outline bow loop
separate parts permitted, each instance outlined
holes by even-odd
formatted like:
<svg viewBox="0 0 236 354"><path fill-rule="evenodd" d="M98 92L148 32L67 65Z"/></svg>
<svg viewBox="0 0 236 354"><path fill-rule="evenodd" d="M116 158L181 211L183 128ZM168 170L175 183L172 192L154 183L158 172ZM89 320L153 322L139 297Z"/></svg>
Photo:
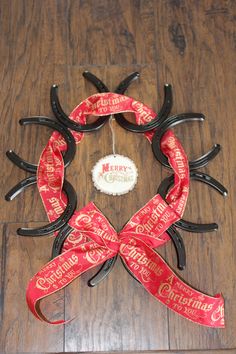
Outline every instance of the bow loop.
<svg viewBox="0 0 236 354"><path fill-rule="evenodd" d="M175 213L173 209L165 202L161 196L157 194L136 213L132 217L128 222L123 229L119 234L119 238L125 237L126 239L128 235L131 237L135 237L142 240L150 246L150 247L154 248L158 247L164 243L169 240L169 236L165 232L171 225L179 219L179 215Z"/></svg>
<svg viewBox="0 0 236 354"><path fill-rule="evenodd" d="M105 247L117 253L119 249L120 244L117 233L106 218L96 206L93 202L91 202L78 212L75 212L69 223L71 227L80 232L95 242L100 246Z"/></svg>

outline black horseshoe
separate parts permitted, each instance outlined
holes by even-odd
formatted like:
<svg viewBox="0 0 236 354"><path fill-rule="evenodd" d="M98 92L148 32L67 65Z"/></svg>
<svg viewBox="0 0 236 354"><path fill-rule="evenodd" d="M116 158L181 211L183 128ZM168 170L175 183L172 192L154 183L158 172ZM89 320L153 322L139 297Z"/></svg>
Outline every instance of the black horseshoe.
<svg viewBox="0 0 236 354"><path fill-rule="evenodd" d="M37 183L37 176L35 175L28 177L24 179L12 188L5 196L5 200L7 201L11 201L19 194L28 187L32 185Z"/></svg>
<svg viewBox="0 0 236 354"><path fill-rule="evenodd" d="M125 92L128 88L130 84L134 81L139 78L140 75L139 72L133 72L127 77L123 80L122 80L115 90L115 93L120 94L124 94Z"/></svg>
<svg viewBox="0 0 236 354"><path fill-rule="evenodd" d="M98 89L96 90L100 93L105 92L110 92L108 88L100 79L90 72L88 71L84 71L82 75Z"/></svg>
<svg viewBox="0 0 236 354"><path fill-rule="evenodd" d="M7 201L11 201L19 194L28 187L32 185L37 183L37 176L35 175L28 177L23 180L12 188L6 195L5 198ZM72 198L75 199L76 195L71 195L70 200L70 201L74 203L72 199ZM69 227L69 225L67 223L61 230L65 229L63 228L65 227ZM65 182L67 184L69 184L69 183L65 181L63 188L65 186ZM68 194L67 192L67 196L69 195L71 191L70 190ZM60 218L59 219L61 218L63 214L62 214ZM73 192L74 193L75 193L74 189ZM56 222L58 220L57 218ZM52 230L55 231L57 230ZM50 223L49 225L51 225ZM68 190L67 191L68 193ZM69 201L69 198L68 199ZM74 209L75 211L75 208ZM72 228L71 229L72 231ZM42 237L42 234L41 235Z"/></svg>
<svg viewBox="0 0 236 354"><path fill-rule="evenodd" d="M177 265L178 269L183 270L185 269L186 263L186 255L184 243L182 238L180 234L176 229L174 226L169 227L166 232L167 232L171 239L173 241L177 256Z"/></svg>
<svg viewBox="0 0 236 354"><path fill-rule="evenodd" d="M199 233L215 231L218 229L218 225L216 223L202 224L194 223L187 221L183 219L178 220L174 225L183 230L196 233ZM228 193L225 187L222 185L212 177L204 173L196 172L191 170L190 174L190 178L193 180L199 181L206 184L210 186L220 193L222 195L226 197ZM168 191L173 184L174 182L174 175L171 175L163 180L160 185L158 189L157 193L161 195L164 200L166 196L168 192Z"/></svg>
<svg viewBox="0 0 236 354"><path fill-rule="evenodd" d="M111 258L104 262L100 269L98 271L93 277L89 279L87 283L89 287L93 287L97 285L103 280L107 277L113 268L115 264L117 259L117 255L112 258Z"/></svg>
<svg viewBox="0 0 236 354"><path fill-rule="evenodd" d="M66 168L69 165L75 156L76 148L75 140L73 136L69 130L61 124L46 117L34 116L35 117L24 118L19 120L20 125L24 126L25 125L33 124L42 125L49 127L57 131L62 135L65 140L67 144L67 150L64 155L64 164ZM7 157L16 165L20 168L28 172L35 173L37 172L37 165L28 162L24 160L16 154L11 149L6 152Z"/></svg>
<svg viewBox="0 0 236 354"><path fill-rule="evenodd" d="M70 219L74 212L76 208L77 202L77 198L76 193L74 189L70 183L68 181L64 180L63 189L67 196L67 205L64 211L60 216L59 218L52 222L48 224L38 228L20 228L17 230L17 234L21 236L30 236L37 237L47 235L56 231L64 226Z"/></svg>
<svg viewBox="0 0 236 354"><path fill-rule="evenodd" d="M167 84L165 85L164 86L164 101L162 107L157 115L151 122L144 124L139 125L129 122L124 116L120 114L116 114L115 117L118 124L127 130L132 132L139 133L143 133L154 129L160 126L165 121L169 114L171 110L173 104L172 93L172 89L171 85Z"/></svg>
<svg viewBox="0 0 236 354"><path fill-rule="evenodd" d="M205 118L203 114L199 113L185 113L170 117L164 122L162 126L157 129L153 137L152 142L152 148L155 158L163 165L168 168L171 168L168 161L167 157L163 154L160 147L161 139L164 133L170 128L182 123L196 120L199 121L203 121ZM189 162L189 166L190 170L194 170L203 167L218 154L221 148L220 144L215 144L211 150L204 155L197 159Z"/></svg>
<svg viewBox="0 0 236 354"><path fill-rule="evenodd" d="M61 253L63 245L66 239L73 230L73 229L69 224L65 224L61 229L58 234L54 240L52 250L51 260L52 259L56 257Z"/></svg>
<svg viewBox="0 0 236 354"><path fill-rule="evenodd" d="M69 118L65 112L63 110L60 104L59 99L57 94L57 90L58 86L54 84L51 88L50 93L50 97L52 110L55 116L61 124L75 131L80 132L89 132L97 130L101 128L108 120L110 116L111 115L98 117L98 118L94 123L86 124L83 125L75 122ZM104 92L108 92L106 91L101 91Z"/></svg>
<svg viewBox="0 0 236 354"><path fill-rule="evenodd" d="M91 72L85 71L83 74L84 77L89 81L97 88L98 92L110 92L106 85L98 78L93 74ZM135 80L140 76L139 72L133 72L127 77L123 80L122 80L115 90L115 93L120 94L124 94L124 93L132 82Z"/></svg>

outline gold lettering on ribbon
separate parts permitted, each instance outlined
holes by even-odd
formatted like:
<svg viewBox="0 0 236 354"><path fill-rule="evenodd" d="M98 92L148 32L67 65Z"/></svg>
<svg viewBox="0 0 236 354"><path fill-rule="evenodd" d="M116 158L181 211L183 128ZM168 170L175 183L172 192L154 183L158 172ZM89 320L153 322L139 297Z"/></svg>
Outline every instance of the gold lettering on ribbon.
<svg viewBox="0 0 236 354"><path fill-rule="evenodd" d="M47 179L47 183L48 187L54 191L58 191L61 189L61 185L60 181L56 176L56 168L61 165L61 161L57 158L55 157L54 159L53 154L53 150L51 146L48 146L43 155L43 158L44 166L42 171L42 167L40 164L39 175L42 175L42 178Z"/></svg>
<svg viewBox="0 0 236 354"><path fill-rule="evenodd" d="M94 264L98 263L103 257L104 259L104 253L102 249L97 248L96 250L91 250L87 251L83 257L84 258L89 262L89 263Z"/></svg>
<svg viewBox="0 0 236 354"><path fill-rule="evenodd" d="M52 207L54 212L58 215L61 215L62 214L64 210L60 203L60 200L58 198L54 197L50 198L47 200L51 203L51 207Z"/></svg>
<svg viewBox="0 0 236 354"><path fill-rule="evenodd" d="M157 292L159 296L160 296L169 300L171 300L177 303L177 304L189 306L194 309L203 310L201 311L207 312L211 310L213 306L212 304L208 304L196 299L197 298L192 297L188 298L183 296L183 295L178 293L178 294L173 290L171 284L167 283L162 283L159 287Z"/></svg>
<svg viewBox="0 0 236 354"><path fill-rule="evenodd" d="M36 282L36 287L41 290L47 291L50 287L50 285L51 284L47 283L47 280L43 278L38 278Z"/></svg>
<svg viewBox="0 0 236 354"><path fill-rule="evenodd" d="M78 258L79 257L74 254L67 259L67 260L57 267L57 269L49 272L53 273L44 277L38 277L36 283L36 288L46 291L55 283L63 277L74 265L78 263ZM46 270L49 267L47 266Z"/></svg>
<svg viewBox="0 0 236 354"><path fill-rule="evenodd" d="M91 221L92 220L91 217L86 214L81 214L77 216L75 220L75 224L78 226L82 226L81 225L82 222L86 224L89 224Z"/></svg>
<svg viewBox="0 0 236 354"><path fill-rule="evenodd" d="M45 192L50 191L50 190L47 185L47 184L40 186L39 189L40 194L41 192Z"/></svg>
<svg viewBox="0 0 236 354"><path fill-rule="evenodd" d="M106 233L105 231L97 229L97 233L99 234L101 238L105 240L114 242L118 242L118 239L116 234Z"/></svg>
<svg viewBox="0 0 236 354"><path fill-rule="evenodd" d="M153 118L153 117L147 109L142 103L137 101L133 101L132 104L133 109L137 112L138 112L139 116L139 123L142 122L150 122Z"/></svg>
<svg viewBox="0 0 236 354"><path fill-rule="evenodd" d="M67 242L72 243L74 245L80 244L83 239L84 236L83 233L79 232L74 232L74 233L72 232L67 238L64 244Z"/></svg>
<svg viewBox="0 0 236 354"><path fill-rule="evenodd" d="M148 218L148 219L146 222L142 221L142 224L138 225L136 228L135 232L138 233L146 231L151 232L154 228L157 230L161 230L163 227L162 223L157 223L160 218L161 218L161 221L166 222L170 216L170 214L168 210L166 210L167 208L167 204L165 203L160 203L162 202L158 203L156 207L152 212Z"/></svg>
<svg viewBox="0 0 236 354"><path fill-rule="evenodd" d="M176 213L180 215L182 215L182 213L184 209L187 199L187 196L184 194L183 193L179 199L178 205L176 209Z"/></svg>
<svg viewBox="0 0 236 354"><path fill-rule="evenodd" d="M130 250L131 250L135 247L133 246L136 245L136 241L134 239L130 239L128 242L130 243L121 243L120 248L120 250L119 250L122 255L127 256L129 254Z"/></svg>
<svg viewBox="0 0 236 354"><path fill-rule="evenodd" d="M182 179L186 177L186 173L185 164L186 166L185 158L182 153L180 149L179 148L175 148L175 162L178 168L179 177Z"/></svg>
<svg viewBox="0 0 236 354"><path fill-rule="evenodd" d="M159 276L163 273L163 269L159 266L153 261L140 252L138 252L137 248L134 246L132 246L128 248L128 253L127 251L123 245L121 245L120 249L120 253L124 255L128 258L128 257L135 261L137 264L145 266L145 268L147 268L158 276Z"/></svg>
<svg viewBox="0 0 236 354"><path fill-rule="evenodd" d="M213 312L211 316L211 320L215 322L219 320L224 318L224 308L223 303L221 306L220 304L214 312Z"/></svg>
<svg viewBox="0 0 236 354"><path fill-rule="evenodd" d="M167 142L167 144L171 149L175 149L177 147L176 142L176 141L175 137L172 136L168 138L166 144Z"/></svg>
<svg viewBox="0 0 236 354"><path fill-rule="evenodd" d="M117 111L119 108L119 103L123 102L128 100L129 98L125 96L118 96L114 98L104 98L101 96L100 95L100 99L93 103L88 100L87 99L88 108L92 111L88 113L91 114L95 114L100 112L98 111L104 111L104 108L109 108L110 111ZM93 95L93 99L95 96L96 95Z"/></svg>

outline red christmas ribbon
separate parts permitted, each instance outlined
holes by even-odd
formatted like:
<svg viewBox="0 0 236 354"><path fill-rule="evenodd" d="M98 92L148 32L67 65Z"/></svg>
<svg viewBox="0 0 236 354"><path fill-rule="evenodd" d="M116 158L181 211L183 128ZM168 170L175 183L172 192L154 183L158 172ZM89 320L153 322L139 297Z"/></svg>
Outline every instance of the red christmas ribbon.
<svg viewBox="0 0 236 354"><path fill-rule="evenodd" d="M129 220L123 229L118 234L99 209L91 202L80 211L76 211L68 223L74 230L65 242L62 254L45 265L30 281L27 288L26 297L29 308L36 318L51 324L63 324L64 320L53 322L46 319L41 312L38 304L40 300L65 287L84 272L119 254L129 269L142 284L148 292L169 308L188 319L199 324L214 327L224 327L224 302L221 294L211 297L192 288L179 278L153 249L162 245L170 239L166 231L171 225L182 217L186 204L189 191L189 175L188 160L180 143L173 132L169 130L164 135L161 142L161 147L175 173L175 184L169 192L165 201L157 194ZM66 144L59 132L54 132L51 137L40 158L37 174L38 188L50 222L56 220L66 207L66 197L63 193L62 188L64 177L64 165L61 152L66 150ZM137 124L142 124L152 120L157 115L151 109L129 97L111 93L104 93L91 96L77 106L69 117L78 123L86 123L86 116L91 114L97 116L113 114L123 112L134 112ZM77 143L81 141L83 134L72 131ZM145 133L147 139L151 139L153 132Z"/></svg>

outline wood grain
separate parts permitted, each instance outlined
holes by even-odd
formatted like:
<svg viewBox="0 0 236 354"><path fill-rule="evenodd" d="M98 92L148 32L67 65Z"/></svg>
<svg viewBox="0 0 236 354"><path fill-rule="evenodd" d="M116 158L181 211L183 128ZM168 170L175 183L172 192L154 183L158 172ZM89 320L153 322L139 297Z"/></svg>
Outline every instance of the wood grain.
<svg viewBox="0 0 236 354"><path fill-rule="evenodd" d="M202 129L187 130L185 125L177 129L182 142L189 150L189 155L194 156L193 151L205 152L216 142L222 145L222 151L213 163L203 169L229 188L229 196L226 200L209 189L196 183L192 183L191 193L185 215L191 220L206 221L217 221L221 227L217 233L199 235L185 234L185 241L188 258L188 265L186 269L181 275L192 285L212 295L222 291L226 301L226 329L222 331L203 328L183 321L174 314L169 312L170 349L215 348L236 346L234 335L236 314L235 309L234 284L235 260L234 251L235 243L232 219L232 206L234 195L233 178L232 173L235 169L233 134L236 128L231 109L235 106L232 94L235 90L231 69L233 61L233 45L231 32L232 28L233 13L232 2L214 2L208 1L200 3L185 1L179 7L175 2L162 3L162 9L157 11L158 21L162 21L160 14L167 10L166 28L179 26L186 42L183 54L177 45L181 39L167 40L173 37L167 30L160 33L159 40L162 56L159 68L168 62L168 81L173 82L176 97L174 110L180 111L187 110L201 111L205 113L207 121L203 123ZM163 48L163 42L168 44Z"/></svg>
<svg viewBox="0 0 236 354"><path fill-rule="evenodd" d="M84 64L103 65L112 65L117 64L121 65L154 63L156 59L155 34L155 1L114 1L110 0L100 1L88 0L90 1L75 1L67 2L68 6L67 11L68 30L67 45L67 62L72 65ZM80 20L78 22L78 15Z"/></svg>
<svg viewBox="0 0 236 354"><path fill-rule="evenodd" d="M235 141L236 125L235 117L235 3L231 0L119 0L67 0L40 0L2 0L0 6L0 75L2 86L0 98L1 128L0 148L1 154L1 224L0 253L1 271L0 312L0 352L92 352L167 353L236 354L236 291L235 287L236 265L234 227L236 198L235 187L236 154ZM5 150L13 149L27 160L36 162L51 133L49 129L38 127L20 127L18 121L21 117L33 115L52 116L49 100L50 84L59 83L59 94L64 110L69 113L81 100L96 92L95 88L82 77L83 70L90 70L104 81L112 91L127 74L140 70L141 78L130 86L127 93L158 111L163 99L163 85L167 82L172 84L174 92L173 114L188 111L202 112L207 116L204 123L195 122L174 128L191 160L208 151L215 142L224 146L217 158L202 170L217 179L229 189L229 196L224 198L206 186L193 181L184 218L199 222L219 222L219 232L204 234L193 234L181 231L187 250L187 269L180 273L177 269L175 252L171 242L159 251L174 270L193 286L211 295L222 292L225 299L226 311L226 328L220 330L197 326L171 312L148 295L126 272L121 263L117 263L109 277L94 289L87 287L87 280L95 271L89 271L63 291L42 301L42 310L51 318L76 318L64 327L50 327L39 322L29 313L25 301L25 289L30 278L50 257L52 238L31 239L16 237L17 226L33 222L37 225L47 221L37 190L33 186L11 203L4 202L4 195L15 184L28 175L11 164L5 157ZM94 134L88 134L78 147L76 157L67 171L67 178L76 187L79 209L92 199L118 231L129 218L155 194L159 182L170 172L160 167L153 157L149 143L142 135L127 132L114 123L118 152L134 160L139 170L138 183L133 192L119 197L110 197L97 192L92 184L90 171L96 161L111 152L111 133L108 125Z"/></svg>
<svg viewBox="0 0 236 354"><path fill-rule="evenodd" d="M0 342L0 353L33 352L46 351L44 352L62 351L64 343L63 340L64 328L59 326L49 327L35 320L29 313L25 298L25 291L28 282L32 275L40 268L42 264L49 261L52 241L49 237L38 239L16 237L16 229L20 224L4 224L2 227L2 249L1 270L2 274L0 306L1 313ZM43 303L43 312L56 314L60 318L64 316L64 291L60 293L54 294L45 308ZM31 227L37 227L43 224L39 223L31 223Z"/></svg>

